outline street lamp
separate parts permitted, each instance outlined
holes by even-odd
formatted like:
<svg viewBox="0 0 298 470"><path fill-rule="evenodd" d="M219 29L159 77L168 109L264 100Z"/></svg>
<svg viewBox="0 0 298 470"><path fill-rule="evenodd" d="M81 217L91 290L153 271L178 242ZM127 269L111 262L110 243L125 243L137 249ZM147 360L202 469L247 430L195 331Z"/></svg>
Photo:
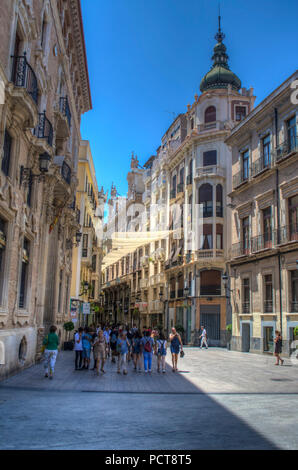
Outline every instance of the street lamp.
<svg viewBox="0 0 298 470"><path fill-rule="evenodd" d="M76 241L74 243L71 239L67 239L66 242L66 248L69 249L70 249L75 246L76 247L78 247L80 243L82 236L82 232L78 231L77 231L75 235L75 237Z"/></svg>
<svg viewBox="0 0 298 470"><path fill-rule="evenodd" d="M51 157L48 153L44 152L44 153L39 155L39 169L40 173L38 174L32 174L32 168L27 168L23 166L21 166L21 170L20 181L21 185L26 186L34 179L36 179L39 181L43 181L44 179L44 175L49 171L49 167L51 159Z"/></svg>

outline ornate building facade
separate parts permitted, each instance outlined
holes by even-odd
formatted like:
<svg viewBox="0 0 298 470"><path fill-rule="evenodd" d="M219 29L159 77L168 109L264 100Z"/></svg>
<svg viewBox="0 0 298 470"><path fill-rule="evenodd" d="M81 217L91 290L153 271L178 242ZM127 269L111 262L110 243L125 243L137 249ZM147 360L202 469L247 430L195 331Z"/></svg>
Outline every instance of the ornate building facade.
<svg viewBox="0 0 298 470"><path fill-rule="evenodd" d="M6 375L32 363L38 357L41 341L50 324L57 324L59 337L63 338L63 323L69 316L72 256L72 240L79 228L74 202L76 188L81 114L91 109L91 101L80 5L79 0L1 0L0 37L0 78L4 91L4 100L0 107L0 327L1 356L0 375Z"/></svg>
<svg viewBox="0 0 298 470"><path fill-rule="evenodd" d="M252 89L241 88L241 81L229 68L226 48L223 43L224 35L219 24L212 60L212 69L202 78L199 97L196 93L194 103L187 106L187 112L178 116L163 136L156 155L150 158L144 166L143 175L144 187L142 197L144 221L139 231L150 234L148 242L136 250L132 263L132 288L137 300L135 307L140 313L141 323L152 326L162 324L168 332L172 326L178 325L184 329L184 342L196 344L201 323L207 328L210 342L215 345L226 345L227 301L222 275L226 272L230 249L231 229L231 209L227 204L227 196L232 189L231 171L231 152L225 142L234 126L252 111L255 99ZM112 277L118 269L115 263L115 270L109 268Z"/></svg>
<svg viewBox="0 0 298 470"><path fill-rule="evenodd" d="M283 352L290 354L296 346L291 346L295 338L294 328L298 326L298 140L297 136L298 120L298 107L292 98L293 90L291 86L298 78L297 71L260 103L249 116L235 127L226 142L232 149L232 161L233 187L230 195L233 208L232 227L232 245L230 267L231 300L233 308L232 348L240 351L262 353L272 353L274 346L273 341L275 329L281 330L283 338Z"/></svg>
<svg viewBox="0 0 298 470"><path fill-rule="evenodd" d="M106 199L103 188L99 193L90 144L88 141L81 141L79 153L78 170L78 183L75 204L81 228L79 239L73 246L72 270L71 293L71 300L79 300L80 304L85 303L91 304L90 313L86 318L82 317L78 318L81 324L85 323L89 324L102 321L100 296L101 290L101 272L102 250L104 206Z"/></svg>

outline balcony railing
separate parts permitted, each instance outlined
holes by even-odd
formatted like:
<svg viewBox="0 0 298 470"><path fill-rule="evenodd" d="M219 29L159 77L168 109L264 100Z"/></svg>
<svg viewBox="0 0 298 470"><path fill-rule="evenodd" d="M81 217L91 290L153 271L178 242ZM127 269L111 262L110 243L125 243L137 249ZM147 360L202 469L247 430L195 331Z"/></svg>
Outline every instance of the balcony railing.
<svg viewBox="0 0 298 470"><path fill-rule="evenodd" d="M298 301L292 301L291 304L291 312L296 313L298 312Z"/></svg>
<svg viewBox="0 0 298 470"><path fill-rule="evenodd" d="M64 180L69 184L71 183L71 169L67 163L65 162L63 162L61 169L61 174Z"/></svg>
<svg viewBox="0 0 298 470"><path fill-rule="evenodd" d="M197 178L205 176L212 176L212 175L216 176L220 176L224 177L225 175L225 169L217 165L209 165L207 166L201 167L197 167L196 170L196 176Z"/></svg>
<svg viewBox="0 0 298 470"><path fill-rule="evenodd" d="M70 128L71 124L71 114L68 99L68 97L61 97L60 100L59 105L60 111L67 119Z"/></svg>
<svg viewBox="0 0 298 470"><path fill-rule="evenodd" d="M219 121L212 121L214 122L200 124L197 126L197 130L200 132L205 132L211 130L222 130L225 128L224 123L225 122Z"/></svg>
<svg viewBox="0 0 298 470"><path fill-rule="evenodd" d="M37 78L32 68L27 61L26 57L26 53L24 53L24 56L12 56L13 60L12 81L16 87L25 88L30 96L31 96L33 100L37 105L38 99L38 85Z"/></svg>
<svg viewBox="0 0 298 470"><path fill-rule="evenodd" d="M249 181L249 171L247 174L242 171L244 170L242 170L238 172L233 176L233 189L234 189L240 186L240 185Z"/></svg>
<svg viewBox="0 0 298 470"><path fill-rule="evenodd" d="M271 231L271 232L254 237L251 238L250 243L251 247L251 251L254 252L261 251L261 250L273 248L276 244L276 239L275 241L276 235L276 231Z"/></svg>
<svg viewBox="0 0 298 470"><path fill-rule="evenodd" d="M278 229L278 232L277 243L281 244L290 242L294 241L298 241L298 223L294 224L288 225L287 226L283 226Z"/></svg>
<svg viewBox="0 0 298 470"><path fill-rule="evenodd" d="M48 144L52 147L53 141L53 128L51 123L46 116L45 110L43 113L39 113L39 119L38 126L34 129L34 134L37 138L46 139Z"/></svg>
<svg viewBox="0 0 298 470"><path fill-rule="evenodd" d="M256 236L247 241L245 245L241 242L232 245L231 253L232 257L242 256L257 252L262 250L274 248L282 244L298 241L298 223L294 224L280 227L279 229L273 230L269 233Z"/></svg>
<svg viewBox="0 0 298 470"><path fill-rule="evenodd" d="M265 300L264 303L264 312L267 313L272 313L273 311L273 301L271 300Z"/></svg>
<svg viewBox="0 0 298 470"><path fill-rule="evenodd" d="M276 162L277 162L285 158L293 152L298 151L298 136L294 135L291 139L288 139L276 147L276 149L272 152Z"/></svg>
<svg viewBox="0 0 298 470"><path fill-rule="evenodd" d="M170 293L170 298L172 299L176 297L176 293L175 290L171 290Z"/></svg>
<svg viewBox="0 0 298 470"><path fill-rule="evenodd" d="M246 314L250 313L250 302L248 301L244 301L242 304L242 313Z"/></svg>
<svg viewBox="0 0 298 470"><path fill-rule="evenodd" d="M269 157L267 161L264 155L262 155L262 156L252 163L251 172L252 177L254 177L261 173L262 172L271 168L271 158Z"/></svg>
<svg viewBox="0 0 298 470"><path fill-rule="evenodd" d="M212 285L202 286L201 284L201 287L200 292L202 296L220 296L221 294L221 287L217 285Z"/></svg>

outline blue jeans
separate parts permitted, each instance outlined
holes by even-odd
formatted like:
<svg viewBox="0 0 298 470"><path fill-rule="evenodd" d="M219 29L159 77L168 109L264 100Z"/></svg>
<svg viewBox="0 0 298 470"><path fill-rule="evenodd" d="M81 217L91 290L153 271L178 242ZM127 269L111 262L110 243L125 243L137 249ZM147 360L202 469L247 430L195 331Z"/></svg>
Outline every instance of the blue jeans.
<svg viewBox="0 0 298 470"><path fill-rule="evenodd" d="M151 371L152 361L152 357L153 353L151 352L143 351L144 361L144 369L146 372L148 368L149 370L150 371Z"/></svg>

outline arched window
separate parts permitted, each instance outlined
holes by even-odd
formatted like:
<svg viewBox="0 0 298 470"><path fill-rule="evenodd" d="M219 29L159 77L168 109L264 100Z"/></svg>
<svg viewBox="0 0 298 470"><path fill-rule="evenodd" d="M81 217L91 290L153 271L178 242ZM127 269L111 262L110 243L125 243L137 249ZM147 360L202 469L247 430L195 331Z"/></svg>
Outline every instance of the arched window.
<svg viewBox="0 0 298 470"><path fill-rule="evenodd" d="M216 216L219 217L223 217L223 189L221 184L218 184L216 187Z"/></svg>
<svg viewBox="0 0 298 470"><path fill-rule="evenodd" d="M212 186L207 183L202 185L199 189L199 204L203 204L203 217L212 217L213 215L213 203L212 190Z"/></svg>
<svg viewBox="0 0 298 470"><path fill-rule="evenodd" d="M216 121L216 108L213 106L209 106L205 111L205 123L210 123Z"/></svg>

